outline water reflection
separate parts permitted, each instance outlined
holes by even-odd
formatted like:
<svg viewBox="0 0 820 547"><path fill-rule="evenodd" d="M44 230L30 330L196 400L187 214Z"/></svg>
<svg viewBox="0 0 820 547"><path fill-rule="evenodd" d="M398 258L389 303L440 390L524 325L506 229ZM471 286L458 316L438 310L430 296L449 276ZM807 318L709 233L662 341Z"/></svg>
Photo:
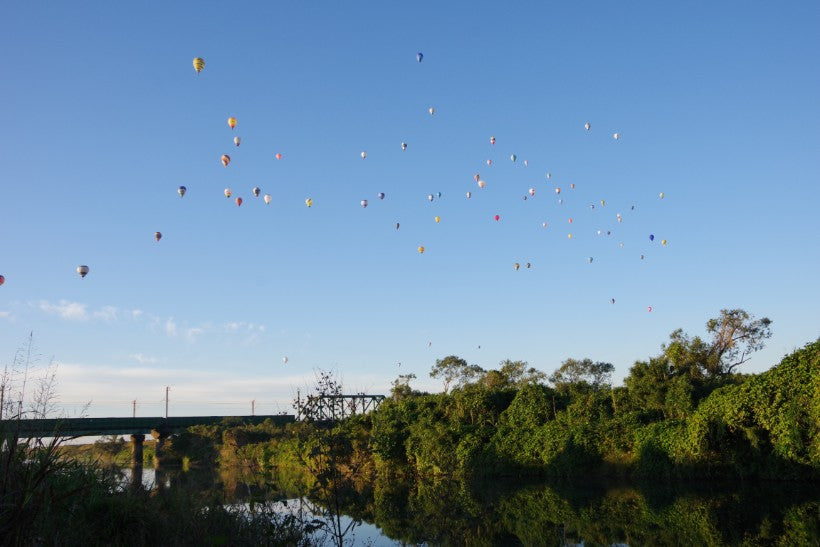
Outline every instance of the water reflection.
<svg viewBox="0 0 820 547"><path fill-rule="evenodd" d="M332 506L325 500L308 499L293 491L298 481L282 476L249 475L241 470L200 469L188 470L163 468L162 473L146 468L138 484L147 490L161 488L182 489L219 499L224 504L272 503L276 511L297 515L303 523L324 522L325 526L316 526L312 539L317 543L343 545L565 545L574 544L597 545L697 544L710 545L763 544L820 545L820 500L813 485L769 483L744 484L692 483L645 484L584 481L564 482L527 482L505 479L491 481L405 480L392 476L379 476L373 483L339 499L340 503ZM335 519L339 538L327 532L330 519ZM125 470L126 480L132 484L135 477Z"/></svg>

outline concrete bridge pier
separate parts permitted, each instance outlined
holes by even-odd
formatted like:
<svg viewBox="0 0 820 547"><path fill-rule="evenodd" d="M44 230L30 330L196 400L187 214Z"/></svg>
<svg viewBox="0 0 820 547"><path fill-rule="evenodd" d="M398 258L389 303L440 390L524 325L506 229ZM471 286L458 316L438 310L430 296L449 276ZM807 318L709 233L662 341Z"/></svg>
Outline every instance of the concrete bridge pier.
<svg viewBox="0 0 820 547"><path fill-rule="evenodd" d="M165 446L167 440L170 435L166 429L162 428L155 429L152 429L151 434L156 441L154 463L155 468L160 468L162 462L164 458Z"/></svg>
<svg viewBox="0 0 820 547"><path fill-rule="evenodd" d="M132 448L132 454L131 467L143 467L143 444L146 436L142 434L132 434L130 437Z"/></svg>

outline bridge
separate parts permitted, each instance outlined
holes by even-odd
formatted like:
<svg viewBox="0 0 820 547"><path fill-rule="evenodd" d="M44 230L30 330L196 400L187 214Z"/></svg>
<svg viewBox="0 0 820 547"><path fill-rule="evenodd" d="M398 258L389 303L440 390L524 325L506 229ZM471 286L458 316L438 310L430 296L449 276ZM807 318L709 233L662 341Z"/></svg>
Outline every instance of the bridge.
<svg viewBox="0 0 820 547"><path fill-rule="evenodd" d="M0 420L0 432L23 438L59 437L72 438L84 436L111 435L130 435L132 450L132 467L141 468L143 459L143 445L146 435L150 434L156 441L155 450L155 465L159 465L164 453L165 442L169 436L196 425L211 425L223 423L228 418L232 424L257 425L269 420L278 426L296 421L294 415L256 415L230 417L222 416L200 416L163 418L157 417L124 418L120 417L88 418L28 419L24 418L5 420Z"/></svg>

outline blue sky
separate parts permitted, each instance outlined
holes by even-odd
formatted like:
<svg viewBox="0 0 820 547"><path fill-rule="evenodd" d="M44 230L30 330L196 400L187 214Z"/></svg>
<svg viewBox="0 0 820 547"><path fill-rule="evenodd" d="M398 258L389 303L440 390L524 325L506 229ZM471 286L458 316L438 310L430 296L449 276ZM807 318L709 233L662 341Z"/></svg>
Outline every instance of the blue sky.
<svg viewBox="0 0 820 547"><path fill-rule="evenodd" d="M741 2L680 4L636 3L427 3L163 4L129 9L93 2L69 6L7 5L0 26L3 174L0 207L0 364L10 363L30 331L42 357L37 364L57 363L58 393L67 413L92 400L89 415L129 415L134 398L142 414L160 414L165 385L171 385L171 414L247 413L254 398L258 413L286 411L297 389L307 389L317 369L337 371L348 391L386 392L397 374L416 373L420 389L439 390L427 374L436 359L453 353L489 369L505 358L521 359L548 373L570 356L613 362L619 383L633 362L656 354L674 328L702 335L706 321L728 307L772 318L774 336L744 370L761 371L818 336L820 125L820 6L815 2ZM250 192L255 185L273 197L269 206ZM197 55L207 62L198 76L190 63ZM81 263L91 268L84 280L73 271ZM227 152L233 160L225 169L218 158Z"/></svg>

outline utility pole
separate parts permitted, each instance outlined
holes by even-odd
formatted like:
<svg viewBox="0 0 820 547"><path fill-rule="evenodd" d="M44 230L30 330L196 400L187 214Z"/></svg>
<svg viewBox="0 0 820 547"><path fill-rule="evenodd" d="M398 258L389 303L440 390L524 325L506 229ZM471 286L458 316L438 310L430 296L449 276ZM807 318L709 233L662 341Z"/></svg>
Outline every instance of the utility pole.
<svg viewBox="0 0 820 547"><path fill-rule="evenodd" d="M2 419L4 402L4 398L5 384L1 384L3 385L0 385L0 420Z"/></svg>
<svg viewBox="0 0 820 547"><path fill-rule="evenodd" d="M252 400L251 402L252 416L255 416L255 400Z"/></svg>
<svg viewBox="0 0 820 547"><path fill-rule="evenodd" d="M135 398L132 402L132 418L135 418L136 412L136 400Z"/></svg>
<svg viewBox="0 0 820 547"><path fill-rule="evenodd" d="M165 395L165 417L167 420L168 416L168 402L170 386L166 386Z"/></svg>

